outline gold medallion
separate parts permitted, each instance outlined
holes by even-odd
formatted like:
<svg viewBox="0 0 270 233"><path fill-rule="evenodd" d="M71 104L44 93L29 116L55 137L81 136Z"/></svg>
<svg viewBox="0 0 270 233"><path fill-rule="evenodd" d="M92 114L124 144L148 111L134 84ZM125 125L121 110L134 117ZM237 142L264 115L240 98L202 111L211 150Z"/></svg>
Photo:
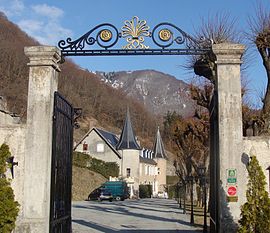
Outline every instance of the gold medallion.
<svg viewBox="0 0 270 233"><path fill-rule="evenodd" d="M172 35L170 30L166 29L163 29L159 31L159 37L162 41L166 41L170 40Z"/></svg>
<svg viewBox="0 0 270 233"><path fill-rule="evenodd" d="M107 42L111 40L112 36L112 32L110 30L106 29L105 29L101 31L100 34L100 39L105 42Z"/></svg>

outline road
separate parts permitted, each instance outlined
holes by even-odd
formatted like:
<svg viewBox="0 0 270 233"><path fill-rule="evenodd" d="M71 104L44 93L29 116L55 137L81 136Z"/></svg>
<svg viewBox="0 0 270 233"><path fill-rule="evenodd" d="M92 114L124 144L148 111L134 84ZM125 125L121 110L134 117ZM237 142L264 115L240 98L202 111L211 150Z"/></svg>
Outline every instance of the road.
<svg viewBox="0 0 270 233"><path fill-rule="evenodd" d="M100 202L95 201L73 202L72 205L72 223L73 233L94 233L99 232L112 233L116 232L123 233L130 233L134 232L139 233L150 233L154 232L163 233L172 233L176 232L181 233L197 233L202 232L200 228L189 225L189 216L182 214L182 210L177 208L177 203L175 200L163 199L141 199L139 200L131 200L107 202L106 201Z"/></svg>

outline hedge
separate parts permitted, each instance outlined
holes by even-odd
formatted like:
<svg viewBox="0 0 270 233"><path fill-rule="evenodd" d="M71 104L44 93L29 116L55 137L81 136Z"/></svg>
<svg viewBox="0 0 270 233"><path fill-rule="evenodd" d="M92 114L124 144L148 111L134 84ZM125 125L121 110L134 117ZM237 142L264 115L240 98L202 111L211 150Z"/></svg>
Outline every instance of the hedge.
<svg viewBox="0 0 270 233"><path fill-rule="evenodd" d="M74 152L73 155L73 165L80 167L86 168L92 171L99 173L105 177L105 178L109 178L109 176L116 177L119 175L119 167L117 163L115 162L105 162L101 160L94 158L86 154L78 152Z"/></svg>

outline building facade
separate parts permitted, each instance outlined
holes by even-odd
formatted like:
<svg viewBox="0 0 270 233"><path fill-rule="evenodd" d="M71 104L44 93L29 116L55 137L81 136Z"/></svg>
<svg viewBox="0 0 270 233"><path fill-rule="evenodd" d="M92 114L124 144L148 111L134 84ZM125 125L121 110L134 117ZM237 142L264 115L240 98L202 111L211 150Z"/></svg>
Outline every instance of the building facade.
<svg viewBox="0 0 270 233"><path fill-rule="evenodd" d="M127 111L125 122L120 137L113 133L97 128L91 128L88 132L75 146L75 151L87 154L98 159L108 162L116 162L119 167L119 175L118 179L124 179L128 184L131 196L138 196L139 186L140 184L147 185L152 185L152 190L154 197L159 192L164 192L166 185L166 173L167 159L163 143L161 137L159 129L157 130L156 139L152 150L141 148L135 136L130 117L129 111Z"/></svg>

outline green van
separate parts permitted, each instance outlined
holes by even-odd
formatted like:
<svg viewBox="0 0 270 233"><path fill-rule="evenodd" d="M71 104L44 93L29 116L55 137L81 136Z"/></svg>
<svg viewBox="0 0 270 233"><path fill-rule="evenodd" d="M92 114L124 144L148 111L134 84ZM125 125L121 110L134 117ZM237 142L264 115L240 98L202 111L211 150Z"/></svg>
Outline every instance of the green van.
<svg viewBox="0 0 270 233"><path fill-rule="evenodd" d="M124 181L106 181L102 186L102 188L104 188L108 190L110 190L112 195L115 200L122 200L122 201L128 198L129 198L129 190L126 182Z"/></svg>

